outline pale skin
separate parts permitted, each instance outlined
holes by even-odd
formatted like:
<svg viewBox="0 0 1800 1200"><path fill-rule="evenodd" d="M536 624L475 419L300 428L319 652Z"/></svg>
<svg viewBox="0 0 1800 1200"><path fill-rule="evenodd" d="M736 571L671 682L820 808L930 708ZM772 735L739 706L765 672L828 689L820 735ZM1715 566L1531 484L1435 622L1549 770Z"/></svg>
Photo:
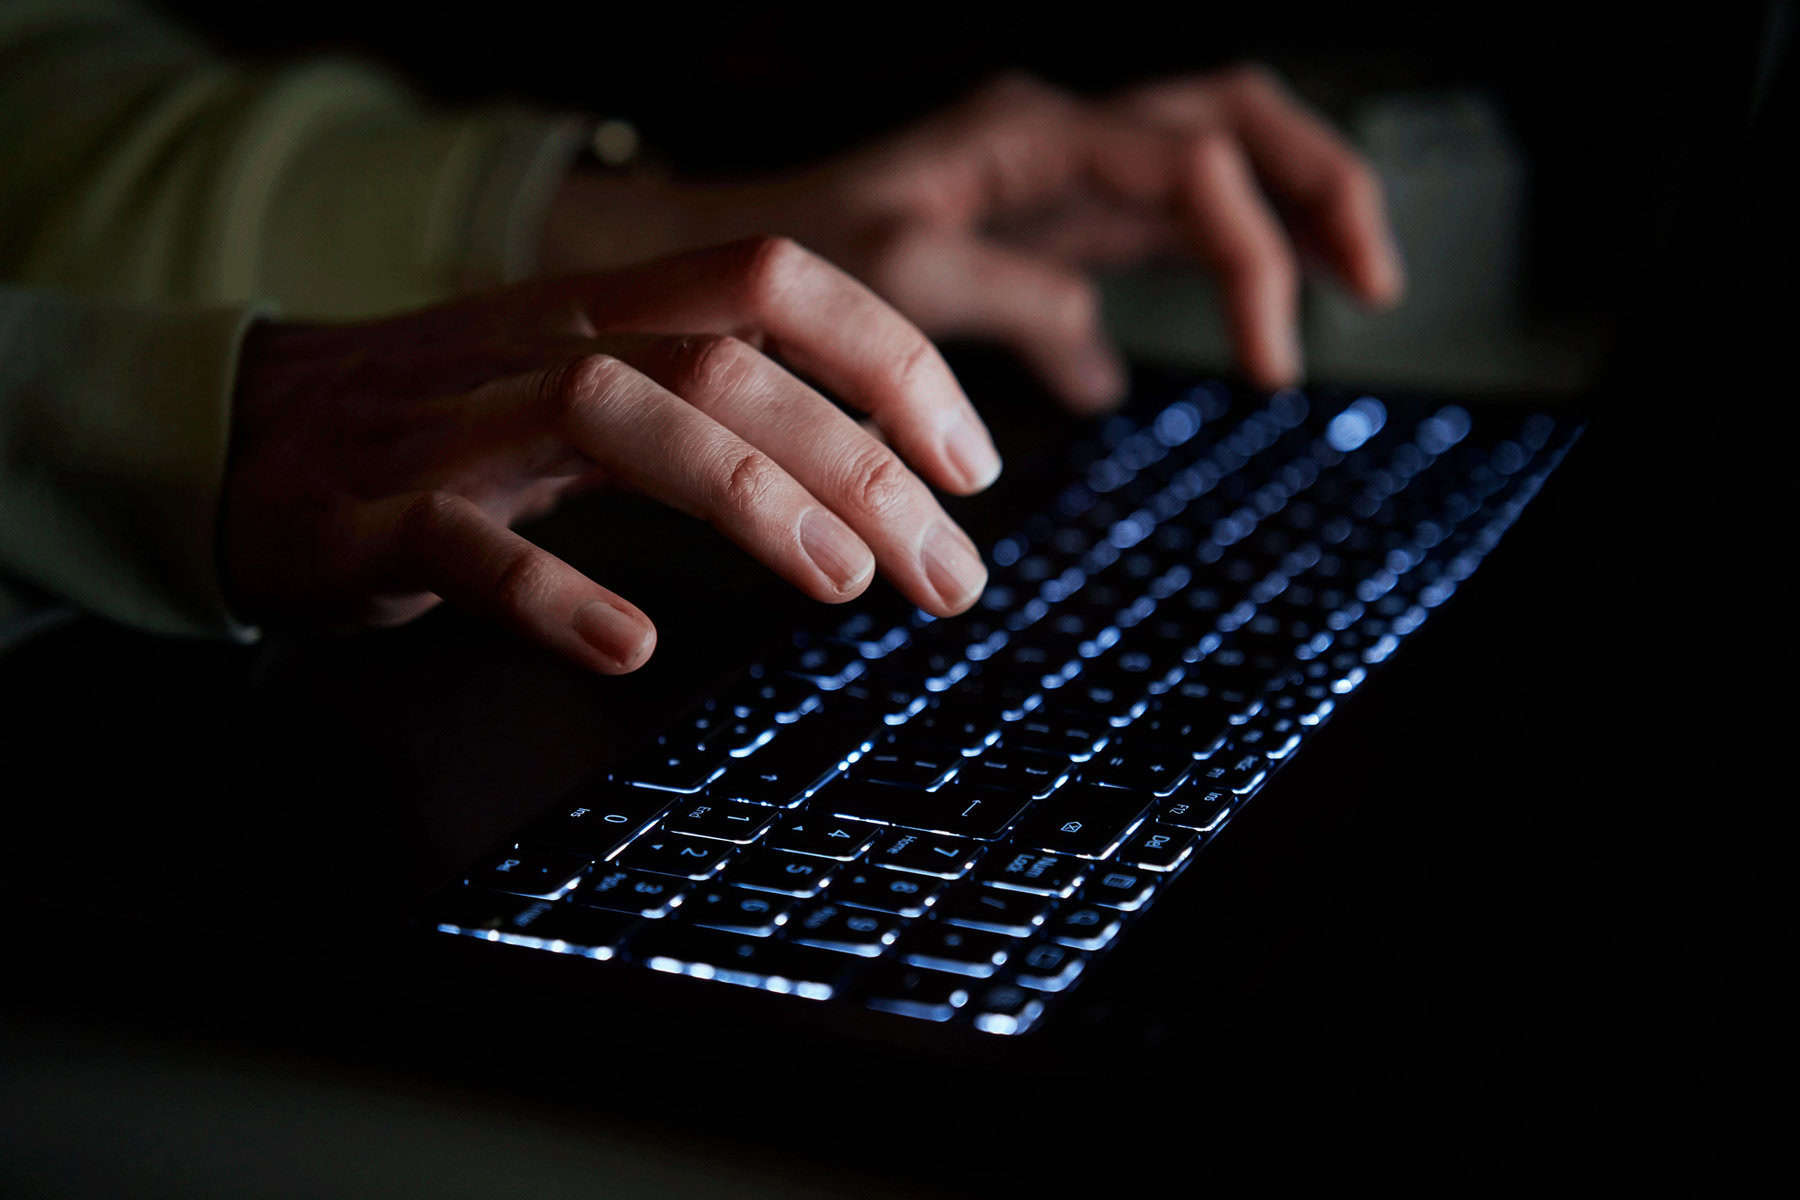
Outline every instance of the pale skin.
<svg viewBox="0 0 1800 1200"><path fill-rule="evenodd" d="M1083 267L1188 250L1219 273L1239 361L1251 380L1273 388L1299 377L1295 327L1299 256L1317 257L1366 302L1391 303L1403 285L1373 175L1326 126L1261 73L1244 71L1138 89L1101 104L1082 104L1029 81L1009 80L885 143L801 175L711 189L643 179L572 178L551 215L543 246L546 271L582 272L384 321L345 326L258 325L244 345L220 547L229 599L244 620L333 627L400 624L448 599L598 673L629 673L651 657L657 632L638 608L510 528L582 488L629 487L709 522L811 598L837 603L861 594L878 572L911 601L941 617L968 609L987 580L978 552L932 495L985 489L1001 470L992 439L929 337L978 336L1012 347L1071 408L1093 412L1118 400L1124 381ZM867 418L849 418L805 380L816 382Z"/></svg>

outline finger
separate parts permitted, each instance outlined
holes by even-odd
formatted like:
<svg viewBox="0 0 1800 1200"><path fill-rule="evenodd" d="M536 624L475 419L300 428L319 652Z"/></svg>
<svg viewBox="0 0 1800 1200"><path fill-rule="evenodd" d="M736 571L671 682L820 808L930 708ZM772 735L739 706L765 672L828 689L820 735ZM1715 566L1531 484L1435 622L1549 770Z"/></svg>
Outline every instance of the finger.
<svg viewBox="0 0 1800 1200"><path fill-rule="evenodd" d="M870 261L870 277L877 287L934 334L989 339L1013 349L1071 410L1086 413L1112 407L1124 396L1125 372L1104 334L1098 292L1087 278L1049 259L1014 250L955 229L916 227L895 233Z"/></svg>
<svg viewBox="0 0 1800 1200"><path fill-rule="evenodd" d="M1098 108L1065 123L1064 134L1092 184L1116 202L1156 212L1173 209L1191 240L1220 275L1234 346L1248 376L1259 385L1273 388L1296 380L1301 369L1296 326L1298 273L1287 237L1259 191L1248 160L1226 131L1180 132ZM1040 320L1017 329L983 331L1000 337L1029 338L1030 353L1059 383L1064 395L1080 396L1074 371L1091 371L1097 387L1101 366L1092 349L1097 339L1068 335L1056 340ZM1010 278L1009 290L1022 293L1030 284L1025 278ZM1031 300L1013 300L1009 306L1014 315L1030 309ZM921 312L909 299L901 302L909 312ZM971 296L986 297L986 292L970 287ZM1028 271L1042 272L1044 264L1030 264ZM883 288L898 300L904 294Z"/></svg>
<svg viewBox="0 0 1800 1200"><path fill-rule="evenodd" d="M1260 178L1289 217L1301 239L1317 250L1342 280L1365 301L1392 304L1404 290L1404 273L1388 220L1379 180L1368 164L1322 118L1292 96L1273 74L1259 67L1243 67L1212 79L1151 86L1133 94L1131 102L1138 110L1191 126L1227 126L1239 136Z"/></svg>
<svg viewBox="0 0 1800 1200"><path fill-rule="evenodd" d="M989 485L999 472L1000 461L987 430L939 353L921 331L863 284L788 239L764 237L685 255L642 268L642 278L629 271L602 277L603 289L591 279L568 285L589 290L594 325L610 330L710 332L763 340L770 350L851 404L874 417L908 461L934 484L965 495Z"/></svg>
<svg viewBox="0 0 1800 1200"><path fill-rule="evenodd" d="M971 226L994 214L1027 209L1065 192L1085 168L1079 138L1074 134L1084 119L1083 106L1074 98L1027 75L1003 76L919 129L896 149L887 186L898 193L895 199L910 200L905 211L949 225Z"/></svg>
<svg viewBox="0 0 1800 1200"><path fill-rule="evenodd" d="M1263 199L1243 151L1230 136L1215 131L1192 138L1186 156L1186 203L1193 233L1203 256L1219 277L1224 294L1227 320L1236 353L1249 378L1262 387L1273 388L1296 382L1302 370L1298 334L1298 267L1281 227Z"/></svg>
<svg viewBox="0 0 1800 1200"><path fill-rule="evenodd" d="M857 534L768 455L619 358L594 353L554 369L510 381L518 403L536 407L544 420L612 479L707 522L817 600L837 603L862 593L874 573L874 557ZM911 598L935 610L942 607L934 593L924 589Z"/></svg>
<svg viewBox="0 0 1800 1200"><path fill-rule="evenodd" d="M654 626L637 608L564 562L488 517L472 501L447 493L430 492L390 503L394 510L379 516L391 528L393 562L406 581L400 586L433 591L454 605L505 624L526 637L578 663L608 675L634 671L650 658L656 639Z"/></svg>
<svg viewBox="0 0 1800 1200"><path fill-rule="evenodd" d="M1063 262L1097 266L1119 266L1137 262L1186 247L1188 241L1161 206L1153 210L1106 202L1079 195L1058 210L1015 221L997 222L991 228L992 235L1005 244Z"/></svg>
<svg viewBox="0 0 1800 1200"><path fill-rule="evenodd" d="M986 584L986 572L973 545L897 455L829 401L762 354L737 339L715 335L664 339L646 354L630 356L634 365L770 458L847 523L873 552L880 570L910 596L935 594L934 612L957 612L971 604Z"/></svg>

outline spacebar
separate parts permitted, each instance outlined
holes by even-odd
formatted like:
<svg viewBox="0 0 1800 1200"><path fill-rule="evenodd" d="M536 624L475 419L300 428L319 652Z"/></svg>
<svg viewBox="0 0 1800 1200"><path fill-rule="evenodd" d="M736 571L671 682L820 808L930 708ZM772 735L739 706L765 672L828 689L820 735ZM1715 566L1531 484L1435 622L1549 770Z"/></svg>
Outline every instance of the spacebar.
<svg viewBox="0 0 1800 1200"><path fill-rule="evenodd" d="M944 786L934 792L849 779L827 786L814 801L815 805L823 803L834 816L872 821L913 829L981 839L997 838L1032 797L1001 788Z"/></svg>

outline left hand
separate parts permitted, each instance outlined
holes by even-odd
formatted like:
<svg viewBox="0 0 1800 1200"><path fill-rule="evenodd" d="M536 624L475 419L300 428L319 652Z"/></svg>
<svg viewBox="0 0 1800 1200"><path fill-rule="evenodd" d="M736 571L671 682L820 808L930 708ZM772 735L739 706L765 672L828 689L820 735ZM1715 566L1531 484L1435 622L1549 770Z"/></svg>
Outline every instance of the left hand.
<svg viewBox="0 0 1800 1200"><path fill-rule="evenodd" d="M929 335L984 338L1010 346L1070 408L1094 412L1120 399L1124 373L1102 329L1097 294L1084 269L1182 251L1194 254L1220 277L1235 355L1250 381L1269 389L1297 381L1302 370L1297 311L1301 255L1319 259L1358 299L1381 306L1397 301L1404 285L1378 179L1365 161L1264 69L1242 67L1207 76L1146 85L1095 104L1029 79L1007 78L893 138L798 174L718 187L643 179L576 176L564 187L546 231L543 265L553 271L586 269L751 233L792 234L864 280Z"/></svg>

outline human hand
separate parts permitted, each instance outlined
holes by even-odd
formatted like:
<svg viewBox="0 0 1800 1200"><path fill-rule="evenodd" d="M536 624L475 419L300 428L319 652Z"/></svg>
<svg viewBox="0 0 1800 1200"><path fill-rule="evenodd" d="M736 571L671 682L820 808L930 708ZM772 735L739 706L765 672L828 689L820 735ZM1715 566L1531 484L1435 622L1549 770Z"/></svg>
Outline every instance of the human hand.
<svg viewBox="0 0 1800 1200"><path fill-rule="evenodd" d="M760 231L790 233L865 281L932 336L967 336L997 341L1014 349L1066 403L1080 412L1103 408L1121 398L1125 376L1101 326L1097 294L1084 269L1179 252L1195 253L1220 279L1234 352L1252 382L1271 388L1296 381L1302 369L1297 323L1300 256L1318 259L1358 297L1378 306L1397 301L1404 283L1376 175L1330 128L1263 69L1249 67L1137 88L1093 104L1025 78L1007 79L888 141L797 175L723 187L577 175L564 188L545 231L544 264L554 271L619 260L672 246Z"/></svg>
<svg viewBox="0 0 1800 1200"><path fill-rule="evenodd" d="M243 347L222 521L221 556L229 602L244 621L344 626L399 624L444 600L499 621L579 663L608 674L635 670L652 654L656 631L640 610L508 528L582 487L629 487L708 521L815 599L836 603L863 592L877 567L912 601L940 616L967 609L986 582L980 556L919 478L958 494L981 490L1001 467L986 430L930 341L864 286L790 241L763 237L606 274L532 284L376 323L332 326L258 325ZM776 362L775 355L868 414L894 450Z"/></svg>

